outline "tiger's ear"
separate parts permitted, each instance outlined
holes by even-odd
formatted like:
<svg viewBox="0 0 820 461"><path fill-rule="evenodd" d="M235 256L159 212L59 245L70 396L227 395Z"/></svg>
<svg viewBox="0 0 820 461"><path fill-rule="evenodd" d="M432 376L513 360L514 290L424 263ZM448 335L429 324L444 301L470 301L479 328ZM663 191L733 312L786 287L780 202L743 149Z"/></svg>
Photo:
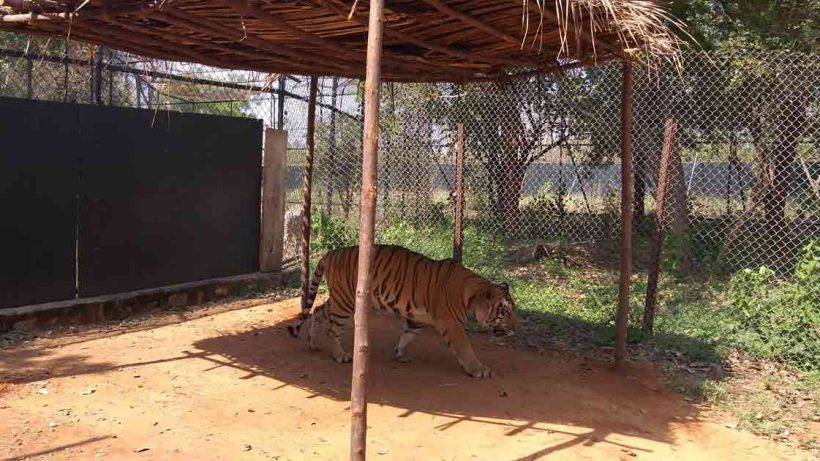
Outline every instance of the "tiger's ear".
<svg viewBox="0 0 820 461"><path fill-rule="evenodd" d="M508 283L504 282L503 281L500 285L505 291L509 291L509 287Z"/></svg>

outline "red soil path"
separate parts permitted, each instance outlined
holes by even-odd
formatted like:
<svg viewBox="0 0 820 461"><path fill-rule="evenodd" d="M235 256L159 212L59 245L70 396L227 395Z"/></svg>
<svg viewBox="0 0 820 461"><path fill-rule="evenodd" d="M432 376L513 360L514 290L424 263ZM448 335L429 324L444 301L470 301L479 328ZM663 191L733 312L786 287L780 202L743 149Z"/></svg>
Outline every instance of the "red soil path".
<svg viewBox="0 0 820 461"><path fill-rule="evenodd" d="M310 353L304 341L291 339L284 328L297 312L298 300L288 300L161 326L131 327L106 335L78 334L57 339L36 340L0 352L0 458L18 459L215 460L342 460L348 457L350 364L336 365L326 352ZM705 416L697 407L661 389L648 369L636 368L617 375L604 364L501 347L480 336L473 337L479 358L492 367L496 376L486 381L467 377L433 331L424 333L410 348L414 363L398 365L390 357L402 323L391 316L373 319L369 419L369 458L389 460L496 460L567 459L726 460L800 458L800 455Z"/></svg>

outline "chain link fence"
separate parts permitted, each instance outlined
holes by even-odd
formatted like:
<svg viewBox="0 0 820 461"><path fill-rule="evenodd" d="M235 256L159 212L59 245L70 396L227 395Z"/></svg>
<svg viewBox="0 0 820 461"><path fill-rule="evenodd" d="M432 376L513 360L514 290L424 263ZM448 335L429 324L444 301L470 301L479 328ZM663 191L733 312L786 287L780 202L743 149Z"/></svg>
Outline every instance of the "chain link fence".
<svg viewBox="0 0 820 461"><path fill-rule="evenodd" d="M632 322L639 327L643 304L643 275L658 250L661 272L655 343L702 359L723 347L739 348L757 357L782 361L804 370L820 370L820 249L815 242L820 241L820 153L817 146L820 122L820 60L816 56L774 52L733 55L687 54L681 68L637 69L634 90L634 197L636 282ZM526 318L551 329L550 343L569 348L581 343L610 344L617 296L616 275L620 221L620 64L607 65L521 80L472 84L387 84L382 85L378 217L378 241L401 244L439 259L451 256L454 200L456 126L464 124L465 263L489 277L509 279ZM0 51L0 96L253 117L289 131L286 259L297 261L309 78L215 69L191 64L159 62L89 46L3 35L5 49ZM313 185L312 255L357 242L363 102L360 81L344 78L320 78Z"/></svg>

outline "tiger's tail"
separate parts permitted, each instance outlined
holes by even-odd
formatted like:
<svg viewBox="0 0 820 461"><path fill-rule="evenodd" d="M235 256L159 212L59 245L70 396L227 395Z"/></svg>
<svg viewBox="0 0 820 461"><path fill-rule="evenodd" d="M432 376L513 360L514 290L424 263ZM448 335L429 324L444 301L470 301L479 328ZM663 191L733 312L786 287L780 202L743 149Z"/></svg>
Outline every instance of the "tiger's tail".
<svg viewBox="0 0 820 461"><path fill-rule="evenodd" d="M303 300L302 309L298 320L287 327L290 335L295 338L298 337L302 326L310 317L312 308L321 282L324 274L327 255L320 259L314 272L312 280L308 290L307 296Z"/></svg>

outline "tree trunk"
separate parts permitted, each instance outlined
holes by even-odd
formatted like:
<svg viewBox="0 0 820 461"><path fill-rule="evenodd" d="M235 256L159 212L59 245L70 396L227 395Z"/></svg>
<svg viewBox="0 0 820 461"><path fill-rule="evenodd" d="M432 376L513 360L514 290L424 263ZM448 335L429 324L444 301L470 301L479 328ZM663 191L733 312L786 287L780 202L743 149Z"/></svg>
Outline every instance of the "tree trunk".
<svg viewBox="0 0 820 461"><path fill-rule="evenodd" d="M498 202L496 207L500 212L503 228L506 234L511 237L516 237L520 235L523 229L521 210L519 206L522 194L525 173L526 167L515 161L509 161L505 166L505 174L499 177L500 181L498 188L500 193L496 198Z"/></svg>
<svg viewBox="0 0 820 461"><path fill-rule="evenodd" d="M645 199L647 190L646 187L646 172L642 160L641 149L635 149L635 161L633 175L633 216L634 226L640 230L642 222L645 215Z"/></svg>
<svg viewBox="0 0 820 461"><path fill-rule="evenodd" d="M769 161L770 162L770 147L766 141L764 135L764 129L762 125L762 120L765 110L760 113L754 115L751 119L749 128L756 154L756 158L753 167L753 180L750 193L750 199L752 207L764 201L764 197L771 184Z"/></svg>
<svg viewBox="0 0 820 461"><path fill-rule="evenodd" d="M633 124L632 131L633 170L632 175L633 189L632 193L633 229L639 232L643 229L642 225L646 217L646 199L651 190L653 177L657 182L665 120L670 117L669 106L659 102L663 96L671 94L670 88L661 81L651 78L645 73L639 73L635 76L634 87L634 92L641 97L634 102L634 119L642 122Z"/></svg>
<svg viewBox="0 0 820 461"><path fill-rule="evenodd" d="M659 166L660 150L660 143L656 132L663 128L655 128L653 123L650 121L633 127L633 190L632 199L634 228L640 230L646 211L645 206L648 184L651 177L657 177L657 171Z"/></svg>
<svg viewBox="0 0 820 461"><path fill-rule="evenodd" d="M764 205L767 233L768 237L774 237L787 231L786 218L786 203L789 192L791 168L796 157L798 144L803 132L805 120L802 109L796 101L788 100L783 102L774 127L777 138L774 144L769 161L769 175L771 182L764 196Z"/></svg>
<svg viewBox="0 0 820 461"><path fill-rule="evenodd" d="M666 209L668 213L668 220L671 233L679 246L681 261L680 271L684 273L690 272L694 264L694 257L689 239L688 194L687 195L685 174L681 157L678 149L674 149L670 158L668 191Z"/></svg>

